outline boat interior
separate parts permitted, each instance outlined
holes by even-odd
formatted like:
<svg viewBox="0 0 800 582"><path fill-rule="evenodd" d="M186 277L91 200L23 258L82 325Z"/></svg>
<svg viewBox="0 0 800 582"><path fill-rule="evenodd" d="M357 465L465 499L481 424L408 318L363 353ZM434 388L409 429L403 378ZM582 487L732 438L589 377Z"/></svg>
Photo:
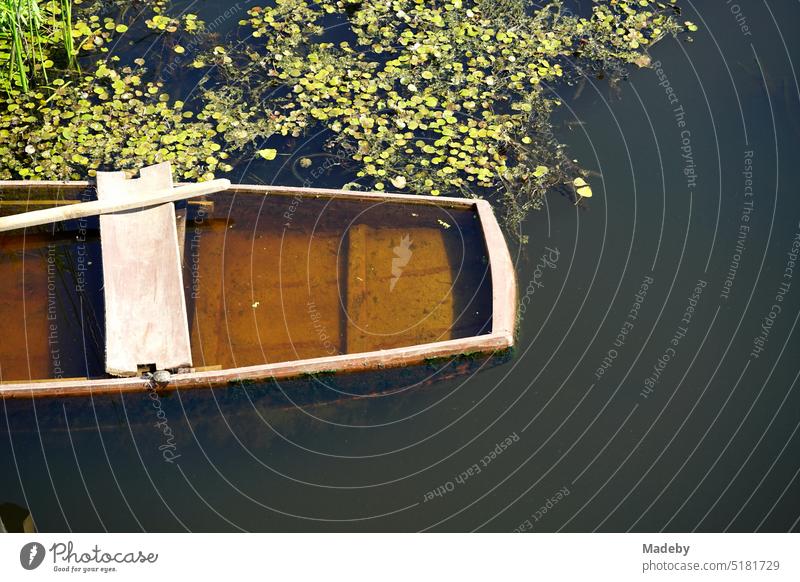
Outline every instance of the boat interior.
<svg viewBox="0 0 800 582"><path fill-rule="evenodd" d="M351 196L275 193L234 187L224 193L176 204L193 370L213 370L395 348L488 334L492 331L492 280L480 221L474 209ZM105 364L103 273L98 221L96 217L0 234L0 382L106 377ZM0 216L95 199L92 187L0 189ZM129 277L148 279L149 273L133 271Z"/></svg>

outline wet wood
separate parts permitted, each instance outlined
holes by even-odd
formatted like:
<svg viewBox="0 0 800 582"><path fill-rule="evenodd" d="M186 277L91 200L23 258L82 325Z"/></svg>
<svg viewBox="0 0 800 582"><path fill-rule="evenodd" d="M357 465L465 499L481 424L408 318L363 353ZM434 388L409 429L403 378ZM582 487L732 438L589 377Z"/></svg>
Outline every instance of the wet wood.
<svg viewBox="0 0 800 582"><path fill-rule="evenodd" d="M454 323L453 279L445 245L439 227L398 229L388 228L374 228L361 224L350 227L347 260L347 353L353 353L395 347L399 345L449 340Z"/></svg>
<svg viewBox="0 0 800 582"><path fill-rule="evenodd" d="M56 222L112 213L123 212L209 194L227 189L230 185L229 180L222 179L206 182L186 185L168 189L160 188L151 190L147 195L94 201L68 205L60 205L56 207L27 212L10 216L0 217L0 232L50 224ZM98 172L98 185L100 180Z"/></svg>
<svg viewBox="0 0 800 582"><path fill-rule="evenodd" d="M155 369L172 369L191 366L191 350L174 205L170 202L159 206L128 212L100 216L106 320L106 372L118 376L135 376L139 366L155 365ZM147 196L149 192L173 188L169 163L141 169L139 180L127 180L123 172L98 172L98 199L105 202L116 203Z"/></svg>
<svg viewBox="0 0 800 582"><path fill-rule="evenodd" d="M15 237L14 241L0 241L0 253L8 253L11 258L0 263L0 327L4 338L14 338L14 342L0 340L0 381L28 381L51 376L51 358L48 342L48 321L40 315L48 313L48 294L41 291L48 286L47 252L44 244L33 241L26 241L24 237Z"/></svg>
<svg viewBox="0 0 800 582"><path fill-rule="evenodd" d="M188 210L186 208L176 209L175 216L179 250L179 255L183 261L185 253L186 227Z"/></svg>
<svg viewBox="0 0 800 582"><path fill-rule="evenodd" d="M0 207L4 207L21 208L43 206L49 207L71 205L79 204L80 200L52 199L32 199L30 200L0 200Z"/></svg>
<svg viewBox="0 0 800 582"><path fill-rule="evenodd" d="M227 345L227 336L223 337L226 329L223 294L223 266L224 246L203 244L209 237L217 238L226 231L226 222L221 220L205 220L200 224L192 224L192 232L189 236L190 278L187 282L190 311L191 341L193 360L197 366L204 367L216 365L223 353L222 349ZM197 312L213 312L213 317L199 317Z"/></svg>
<svg viewBox="0 0 800 582"><path fill-rule="evenodd" d="M492 281L492 333L507 336L509 345L513 345L517 322L518 295L516 276L512 259L505 238L495 217L490 203L484 200L480 200L476 203L479 218L484 235L484 241L489 259Z"/></svg>
<svg viewBox="0 0 800 582"><path fill-rule="evenodd" d="M202 285L192 296L192 343L195 362L199 365L221 364L225 367L235 367L243 363L261 362L266 363L310 357L321 353L336 354L343 352L340 330L342 312L337 291L340 238L336 236L289 231L265 232L253 237L248 229L240 234L234 229L229 229L223 246L218 232L226 226L212 220L197 239L192 237L192 264Z"/></svg>
<svg viewBox="0 0 800 582"><path fill-rule="evenodd" d="M232 194L253 200L254 208L259 208L258 197L273 196L281 199L279 215L289 210L291 230L300 225L300 216L313 210L312 200L328 200L350 204L400 203L413 205L408 212L422 213L421 206L471 210L474 215L470 219L483 233L485 247L472 256L486 255L491 276L485 273L487 283L491 281L491 302L481 313L491 310L486 320L492 333L426 343L413 339L415 345L399 345L386 349L375 348L358 353L336 353L304 358L302 354L281 354L282 360L263 358L261 363L238 365L230 357L215 361L216 356L194 361L199 366L210 366L216 369L189 368L174 375L164 390L188 389L294 378L305 374L378 370L422 364L432 358L447 358L462 354L490 354L506 351L513 346L516 315L516 282L510 253L488 202L476 200L284 187L239 185L232 188ZM304 275L302 291L291 286L272 286L297 303L265 302L262 298L270 283L265 279L259 283L258 277L269 277L267 271L274 268L285 269L272 242L261 247L251 244L255 225L242 217L248 214L237 216L238 224L219 225L229 233L222 248L205 250L206 266L200 265L203 282L199 292L221 312L207 330L193 330L193 339L200 335L204 343L217 341L212 352L233 354L230 334L236 325L246 330L243 323L251 319L254 327L251 339L266 338L269 330L298 322L286 320L278 310L279 320L273 324L269 316L273 309L297 311L296 315L309 318L308 274ZM148 383L140 378L97 378L86 381L74 380L52 381L34 384L23 382L0 385L0 398L61 397L140 392L148 389ZM348 240L343 237L336 247L339 256L342 311L346 310ZM186 256L190 258L195 232L211 233L216 219L208 218L197 226L190 212L187 228ZM57 189L59 195L76 195L86 188L86 183L40 183L42 188ZM231 246L230 234L240 229L247 233L247 249ZM213 288L209 280L221 281L232 277L245 278L244 285ZM304 253L297 262L285 255L282 260L287 263L300 262L303 270L307 269L308 251L304 246ZM234 321L225 317L241 301L241 319ZM225 198L216 200L218 216L228 216ZM309 339L319 343L321 325L310 328ZM337 220L336 211L327 211L321 220ZM248 258L234 269L230 264L234 258L241 262L243 251ZM385 267L391 273L394 242ZM271 279L284 277L284 271L274 271ZM320 285L330 286L332 281L320 277ZM395 291L402 291L402 276L395 285ZM342 338L346 339L346 323L342 323ZM395 230L405 230L391 219ZM6 185L0 182L0 192L6 190ZM216 266L216 278L212 270L207 265ZM192 287L187 280L187 294ZM267 313L258 311L268 306Z"/></svg>

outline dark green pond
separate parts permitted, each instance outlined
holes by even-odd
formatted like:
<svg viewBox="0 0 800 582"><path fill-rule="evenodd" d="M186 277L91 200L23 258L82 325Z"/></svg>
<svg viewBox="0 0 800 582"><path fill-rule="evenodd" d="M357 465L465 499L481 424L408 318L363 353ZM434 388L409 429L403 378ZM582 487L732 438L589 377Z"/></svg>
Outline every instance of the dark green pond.
<svg viewBox="0 0 800 582"><path fill-rule="evenodd" d="M0 424L0 503L30 508L40 531L372 531L399 530L472 531L786 531L800 528L800 358L800 275L796 261L800 246L800 106L800 88L793 63L799 55L800 5L770 0L758 3L683 0L683 17L700 25L693 42L666 40L651 51L657 70L631 70L629 80L610 89L606 81L589 79L581 87L554 87L566 104L558 113L558 136L584 166L594 171L594 198L579 207L556 195L523 225L530 243L513 249L523 307L516 354L509 362L410 390L398 376L388 396L296 408L252 398L243 390L172 394L157 401L162 420L148 395L61 401L3 401ZM296 156L281 166L261 161L235 168L232 181L337 187L351 179L332 168L319 173L322 135L295 143ZM210 23L230 6L220 1L198 3L190 8ZM164 418L172 431L173 463L164 458ZM188 94L195 79L181 73L174 82ZM308 170L293 163L303 156L318 156ZM218 25L221 33L235 26L235 17Z"/></svg>

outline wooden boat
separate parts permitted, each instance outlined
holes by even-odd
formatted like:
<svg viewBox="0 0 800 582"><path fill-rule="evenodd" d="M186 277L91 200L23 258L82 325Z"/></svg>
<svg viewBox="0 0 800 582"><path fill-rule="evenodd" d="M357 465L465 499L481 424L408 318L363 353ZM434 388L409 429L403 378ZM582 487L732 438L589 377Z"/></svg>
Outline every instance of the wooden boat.
<svg viewBox="0 0 800 582"><path fill-rule="evenodd" d="M156 355L136 362L135 376L115 377L120 371L111 367L113 332L125 344L127 329L148 329L181 310L158 296L163 284L153 272L141 269L136 261L161 236L160 223L137 222L142 229L122 244L97 226L108 216L130 216L133 212L76 219L0 233L0 398L82 396L149 390L168 390L248 384L320 374L350 373L420 365L438 358L505 353L513 346L516 315L516 280L508 248L489 203L481 200L259 185L234 185L229 190L167 208L175 215L185 328L176 332L178 339L147 337L147 349L165 342L168 351L185 336L188 352L177 365L160 366ZM0 182L0 218L42 208L61 208L97 198L97 186L88 182L23 182ZM146 294L154 287L157 322ZM170 374L150 374L163 367L171 367Z"/></svg>

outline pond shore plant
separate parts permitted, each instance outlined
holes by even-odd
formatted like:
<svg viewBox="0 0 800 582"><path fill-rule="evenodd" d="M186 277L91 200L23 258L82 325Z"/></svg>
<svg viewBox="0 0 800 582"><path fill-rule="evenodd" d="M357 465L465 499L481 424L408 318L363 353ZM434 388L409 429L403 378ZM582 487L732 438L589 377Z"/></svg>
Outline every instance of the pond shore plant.
<svg viewBox="0 0 800 582"><path fill-rule="evenodd" d="M76 179L109 167L131 168L170 159L180 179L207 179L233 169L235 160L259 155L268 161L285 152L290 138L326 130L327 146L347 155L351 187L435 195L483 196L501 202L512 231L552 188L566 188L576 200L592 195L584 174L556 138L550 115L561 103L554 89L592 75L623 79L628 68L649 65L648 49L660 39L690 27L679 23L674 2L594 0L575 13L559 0L535 8L525 0L283 0L248 9L233 40L199 36L183 43L179 41L204 29L194 15L170 16L166 0L138 1L132 18L126 18L128 4L114 0L74 0L74 25L65 25L73 16L69 0L0 0L8 4L37 6L62 19L62 28L48 24L52 37L43 53L31 52L12 70L43 73L33 88L17 79L6 86L8 96L0 104L0 178ZM205 76L200 90L186 103L172 98L157 71ZM135 59L110 46L135 47L133 26L140 39L158 35L158 47ZM0 36L9 27L0 19Z"/></svg>
<svg viewBox="0 0 800 582"><path fill-rule="evenodd" d="M59 51L67 67L74 67L76 63L73 41L71 0L0 0L0 86L7 91L12 88L17 88L26 93L34 82L47 83L48 69L54 66L54 60Z"/></svg>
<svg viewBox="0 0 800 582"><path fill-rule="evenodd" d="M98 169L132 169L162 161L172 161L180 177L189 180L212 179L215 171L227 171L233 168L224 161L228 156L216 138L217 133L211 123L196 120L194 111L182 101L172 99L165 89L165 83L149 73L142 59L136 58L130 64L120 65L121 56L108 54L108 47L123 37L130 27L111 15L121 9L112 2L97 0L75 0L79 16L71 34L83 59L81 70L66 67L52 73L46 81L26 91L17 86L10 89L6 98L0 97L0 179L84 179L95 175ZM193 33L202 29L202 23L193 15L185 15L180 19L163 16L164 0L152 3L148 18L142 20L144 35L155 29L166 37L179 31Z"/></svg>

